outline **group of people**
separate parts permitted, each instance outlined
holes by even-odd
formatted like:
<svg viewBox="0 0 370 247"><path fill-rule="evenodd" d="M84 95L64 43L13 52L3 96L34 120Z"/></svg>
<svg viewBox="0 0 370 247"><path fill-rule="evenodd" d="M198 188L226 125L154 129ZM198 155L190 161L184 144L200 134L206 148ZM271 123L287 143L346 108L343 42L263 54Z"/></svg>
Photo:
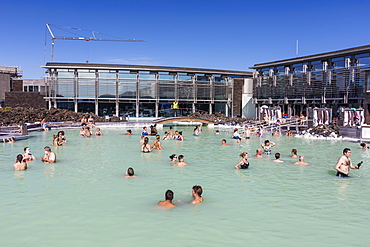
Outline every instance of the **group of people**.
<svg viewBox="0 0 370 247"><path fill-rule="evenodd" d="M159 201L158 204L159 206L171 208L178 206L176 205L171 201L174 199L174 192L171 190L167 190L165 193L165 200L163 201ZM201 196L203 191L201 186L197 185L196 185L192 187L192 194L193 200L189 203L192 204L198 204L202 202L203 202L203 197ZM183 203L183 202L184 201L178 200L178 202Z"/></svg>
<svg viewBox="0 0 370 247"><path fill-rule="evenodd" d="M26 170L28 167L28 163L26 162L34 161L36 160L35 156L31 154L31 150L29 147L25 147L24 150L24 154L18 154L16 157L15 162L17 162L13 164L14 170L18 171L22 170ZM51 149L49 146L45 146L44 149L44 156L39 159L45 163L55 163L56 161L56 156L54 152L53 153Z"/></svg>

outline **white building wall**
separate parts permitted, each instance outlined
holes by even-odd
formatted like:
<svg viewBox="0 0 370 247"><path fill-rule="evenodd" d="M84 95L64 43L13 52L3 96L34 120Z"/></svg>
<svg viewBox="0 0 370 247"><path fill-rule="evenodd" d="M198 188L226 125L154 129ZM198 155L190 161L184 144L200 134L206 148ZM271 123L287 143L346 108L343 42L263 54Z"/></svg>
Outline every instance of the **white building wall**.
<svg viewBox="0 0 370 247"><path fill-rule="evenodd" d="M252 103L253 91L253 78L248 78L244 79L243 91L242 98L242 117L245 118L255 118L256 110L255 104Z"/></svg>

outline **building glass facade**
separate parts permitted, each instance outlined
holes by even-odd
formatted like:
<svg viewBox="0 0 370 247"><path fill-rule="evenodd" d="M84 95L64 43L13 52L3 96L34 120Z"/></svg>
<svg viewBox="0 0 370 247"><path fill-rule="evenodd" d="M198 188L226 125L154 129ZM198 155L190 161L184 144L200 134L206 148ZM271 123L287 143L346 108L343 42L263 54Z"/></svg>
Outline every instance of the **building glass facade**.
<svg viewBox="0 0 370 247"><path fill-rule="evenodd" d="M221 112L229 116L233 115L230 110L233 102L233 78L247 78L252 76L252 72L197 69L152 66L91 64L59 63L49 63L44 66L48 71L47 81L49 90L46 99L51 107L65 108L80 112L93 112L100 116L118 116L123 117L127 116L136 117L163 117L172 115L171 105L176 99L179 103L180 109L182 115L197 111L203 111L209 113Z"/></svg>

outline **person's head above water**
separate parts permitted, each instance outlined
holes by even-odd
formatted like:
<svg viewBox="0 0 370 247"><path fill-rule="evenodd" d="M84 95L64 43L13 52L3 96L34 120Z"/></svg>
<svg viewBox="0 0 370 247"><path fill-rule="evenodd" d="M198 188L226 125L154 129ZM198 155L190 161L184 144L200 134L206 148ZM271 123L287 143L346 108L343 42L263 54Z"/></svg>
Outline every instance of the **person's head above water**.
<svg viewBox="0 0 370 247"><path fill-rule="evenodd" d="M249 154L247 152L243 152L238 155L242 157L243 157L243 158L247 156Z"/></svg>
<svg viewBox="0 0 370 247"><path fill-rule="evenodd" d="M365 143L360 143L361 148L362 147L366 147L368 145Z"/></svg>
<svg viewBox="0 0 370 247"><path fill-rule="evenodd" d="M345 148L343 151L343 155L350 154L351 154L351 150L349 148Z"/></svg>
<svg viewBox="0 0 370 247"><path fill-rule="evenodd" d="M179 162L180 161L184 159L184 156L183 155L179 155L178 158Z"/></svg>
<svg viewBox="0 0 370 247"><path fill-rule="evenodd" d="M175 159L177 159L177 158L176 154L173 154L168 157L172 160Z"/></svg>
<svg viewBox="0 0 370 247"><path fill-rule="evenodd" d="M269 140L265 140L264 143L265 145L269 145L270 143L270 141Z"/></svg>
<svg viewBox="0 0 370 247"><path fill-rule="evenodd" d="M127 171L127 175L130 176L134 176L135 174L134 173L134 169L131 167L129 167Z"/></svg>
<svg viewBox="0 0 370 247"><path fill-rule="evenodd" d="M304 161L304 156L302 155L299 156L299 161L302 161L300 162Z"/></svg>
<svg viewBox="0 0 370 247"><path fill-rule="evenodd" d="M263 150L259 148L259 149L256 150L256 154L260 155L261 153L262 155Z"/></svg>
<svg viewBox="0 0 370 247"><path fill-rule="evenodd" d="M198 185L196 185L192 187L192 191L199 196L201 196L202 192L202 187Z"/></svg>
<svg viewBox="0 0 370 247"><path fill-rule="evenodd" d="M295 155L297 155L297 149L292 149L291 153Z"/></svg>
<svg viewBox="0 0 370 247"><path fill-rule="evenodd" d="M21 163L23 160L23 155L22 154L18 154L16 158L16 162L17 162Z"/></svg>
<svg viewBox="0 0 370 247"><path fill-rule="evenodd" d="M275 159L280 159L280 153L275 153Z"/></svg>
<svg viewBox="0 0 370 247"><path fill-rule="evenodd" d="M169 200L172 201L174 197L174 192L171 190L167 190L165 193L165 200Z"/></svg>

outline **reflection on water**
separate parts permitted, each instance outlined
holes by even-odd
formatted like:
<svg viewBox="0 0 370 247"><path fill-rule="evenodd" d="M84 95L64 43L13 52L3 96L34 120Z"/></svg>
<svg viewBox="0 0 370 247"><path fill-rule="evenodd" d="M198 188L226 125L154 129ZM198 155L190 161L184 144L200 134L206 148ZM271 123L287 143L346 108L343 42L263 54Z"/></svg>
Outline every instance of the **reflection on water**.
<svg viewBox="0 0 370 247"><path fill-rule="evenodd" d="M273 163L274 155L258 158L251 156L264 140L253 136L239 144L230 138L231 132L222 131L219 136L205 126L199 137L192 137L192 127L177 126L186 138L184 142L170 140L161 142L164 149L145 154L140 152L140 128L133 129L134 136L124 136L125 129L103 128L104 137L79 138L79 130L65 130L68 142L66 146L52 148L57 156L57 163L43 163L39 160L33 162L28 170L14 172L12 166L16 154L21 153L26 145L36 153L42 154L44 145L51 146L53 132L30 133L35 137L9 145L0 145L0 208L1 224L0 238L3 246L40 246L40 240L45 238L45 246L86 246L101 243L110 246L170 246L175 242L180 246L193 246L197 244L220 246L298 246L306 242L313 246L331 245L338 235L347 237L340 242L344 246L363 246L370 212L366 210L350 210L360 205L365 209L370 199L370 179L367 161L369 151L359 149L358 143L336 142L332 144L322 140L307 140L281 136L277 138L265 134L265 138L276 143L271 152L280 152L283 163ZM197 205L181 205L171 210L157 210L156 205L168 188L174 191L176 205L178 199L189 202L192 198L182 195L191 193L191 187L198 184L203 187L204 203ZM352 178L342 179L335 177L334 166L344 147L352 148L352 161L365 160L362 169L350 171ZM234 166L240 159L239 153L246 151L250 154L250 170L235 170ZM189 165L184 167L175 167L168 161L171 154L182 154ZM290 158L292 147L312 166L293 166L297 159ZM133 167L138 177L126 179L124 175L128 167ZM221 146L221 139L226 139L230 146ZM27 232L27 238L19 238L19 232ZM151 144L155 137L149 136ZM179 230L179 226L187 231Z"/></svg>

